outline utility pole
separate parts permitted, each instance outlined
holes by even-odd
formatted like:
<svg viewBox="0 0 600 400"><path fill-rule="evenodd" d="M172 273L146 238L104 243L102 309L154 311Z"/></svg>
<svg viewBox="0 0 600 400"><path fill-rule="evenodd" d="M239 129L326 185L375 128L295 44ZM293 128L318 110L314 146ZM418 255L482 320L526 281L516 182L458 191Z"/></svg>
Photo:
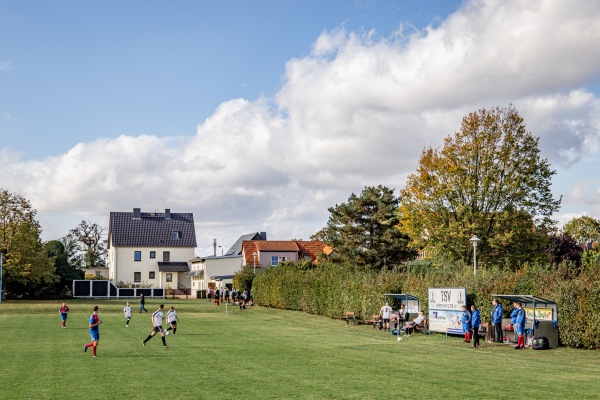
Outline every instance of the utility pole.
<svg viewBox="0 0 600 400"><path fill-rule="evenodd" d="M213 242L214 254L213 254L216 258L217 241L216 237Z"/></svg>
<svg viewBox="0 0 600 400"><path fill-rule="evenodd" d="M3 281L2 283L3 261L3 254L4 253L0 252L0 305L2 302L3 293L2 286Z"/></svg>

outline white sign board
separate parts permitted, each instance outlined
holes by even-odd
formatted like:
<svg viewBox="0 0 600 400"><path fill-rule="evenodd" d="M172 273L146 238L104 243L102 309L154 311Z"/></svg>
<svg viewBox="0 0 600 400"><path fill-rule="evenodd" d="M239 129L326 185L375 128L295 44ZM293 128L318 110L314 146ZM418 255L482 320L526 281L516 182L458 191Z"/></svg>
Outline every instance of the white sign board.
<svg viewBox="0 0 600 400"><path fill-rule="evenodd" d="M429 288L428 297L429 310L446 310L461 311L463 305L466 305L466 288Z"/></svg>

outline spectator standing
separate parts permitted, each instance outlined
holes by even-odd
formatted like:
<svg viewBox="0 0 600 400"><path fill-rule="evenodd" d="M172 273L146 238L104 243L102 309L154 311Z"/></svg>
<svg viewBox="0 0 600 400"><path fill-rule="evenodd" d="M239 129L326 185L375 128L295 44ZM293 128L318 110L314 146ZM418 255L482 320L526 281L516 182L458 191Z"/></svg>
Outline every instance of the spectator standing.
<svg viewBox="0 0 600 400"><path fill-rule="evenodd" d="M492 330L493 336L493 341L497 343L502 343L502 323L503 311L501 303L497 299L493 299L493 309L491 315Z"/></svg>
<svg viewBox="0 0 600 400"><path fill-rule="evenodd" d="M398 332L399 332L402 326L407 319L407 314L404 303L403 305L402 303L400 306L400 308L398 311Z"/></svg>
<svg viewBox="0 0 600 400"><path fill-rule="evenodd" d="M461 322L462 328L464 335L464 342L469 343L470 343L470 332L471 314L468 310L466 305L463 305L462 308L463 313L461 317Z"/></svg>
<svg viewBox="0 0 600 400"><path fill-rule="evenodd" d="M229 304L230 302L230 292L228 287L226 287L225 290L224 294L225 302Z"/></svg>
<svg viewBox="0 0 600 400"><path fill-rule="evenodd" d="M391 329L390 328L390 323L391 315L393 311L388 302L386 302L384 306L381 307L380 311L380 315L382 319L383 323L383 328L387 330Z"/></svg>
<svg viewBox="0 0 600 400"><path fill-rule="evenodd" d="M216 289L215 292L215 304L218 305L219 305L220 296L220 292L219 289Z"/></svg>
<svg viewBox="0 0 600 400"><path fill-rule="evenodd" d="M474 304L472 305L471 306L471 330L473 337L473 343L472 347L476 347L480 346L479 341L479 329L481 324L480 313L475 304Z"/></svg>
<svg viewBox="0 0 600 400"><path fill-rule="evenodd" d="M511 318L511 323L513 327L514 337L513 343L517 343L517 333L515 327L516 323L516 319L518 312L517 304L515 301L513 304L513 309L510 316Z"/></svg>

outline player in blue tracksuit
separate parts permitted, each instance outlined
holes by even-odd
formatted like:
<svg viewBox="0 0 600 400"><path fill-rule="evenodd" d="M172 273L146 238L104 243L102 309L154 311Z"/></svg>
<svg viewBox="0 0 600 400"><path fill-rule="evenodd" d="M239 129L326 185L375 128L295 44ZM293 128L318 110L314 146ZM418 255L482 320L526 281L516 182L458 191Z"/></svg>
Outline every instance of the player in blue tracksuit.
<svg viewBox="0 0 600 400"><path fill-rule="evenodd" d="M514 328L517 335L517 346L515 346L515 349L521 349L525 348L525 341L524 334L526 319L526 315L521 303L516 303L517 313Z"/></svg>
<svg viewBox="0 0 600 400"><path fill-rule="evenodd" d="M511 319L511 321L514 331L514 338L513 342L516 343L517 343L517 334L516 329L514 329L516 322L516 318L518 311L518 309L516 305L518 303L514 302L513 305L514 308L513 309L510 315Z"/></svg>
<svg viewBox="0 0 600 400"><path fill-rule="evenodd" d="M478 311L475 304L474 304L472 305L471 306L471 324L473 339L474 341L472 347L478 347L479 345L479 330L481 322L479 309Z"/></svg>
<svg viewBox="0 0 600 400"><path fill-rule="evenodd" d="M466 305L462 306L463 313L461 319L461 323L463 332L465 337L464 342L470 343L470 330L471 314L468 310Z"/></svg>
<svg viewBox="0 0 600 400"><path fill-rule="evenodd" d="M491 314L491 321L493 329L494 337L494 342L501 343L502 341L502 319L503 315L502 304L497 301L499 300L495 299L493 301L493 310Z"/></svg>

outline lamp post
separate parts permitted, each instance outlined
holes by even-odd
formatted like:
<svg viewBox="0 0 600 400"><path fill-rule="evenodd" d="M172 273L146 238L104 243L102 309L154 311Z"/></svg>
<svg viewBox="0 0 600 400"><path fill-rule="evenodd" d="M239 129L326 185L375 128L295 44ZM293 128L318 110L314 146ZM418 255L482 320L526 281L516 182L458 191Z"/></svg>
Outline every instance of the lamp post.
<svg viewBox="0 0 600 400"><path fill-rule="evenodd" d="M255 275L256 269L256 257L257 253L255 252L253 252L253 260L254 258L253 265L253 271Z"/></svg>
<svg viewBox="0 0 600 400"><path fill-rule="evenodd" d="M476 268L477 264L476 257L476 251L478 243L480 240L474 233L470 241L472 243L474 251L473 264L474 262L474 277L476 274Z"/></svg>

